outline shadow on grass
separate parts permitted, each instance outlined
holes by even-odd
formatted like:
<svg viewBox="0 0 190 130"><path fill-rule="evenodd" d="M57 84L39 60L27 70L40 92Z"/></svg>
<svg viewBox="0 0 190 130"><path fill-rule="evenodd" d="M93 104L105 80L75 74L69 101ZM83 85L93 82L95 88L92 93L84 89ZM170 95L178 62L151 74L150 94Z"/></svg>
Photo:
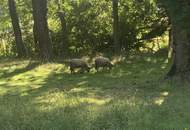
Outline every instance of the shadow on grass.
<svg viewBox="0 0 190 130"><path fill-rule="evenodd" d="M125 96L119 93L123 92L121 91L126 91L132 93L136 93L136 91L141 91L143 90L150 91L153 85L155 90L158 85L159 79L165 72L165 68L167 64L165 62L166 59L162 57L152 56L148 54L144 54L143 56L130 57L125 61L118 63L111 72L97 72L99 73L94 72L83 74L72 74L64 72L60 72L56 73L52 72L43 82L42 86L39 88L26 91L28 93L32 95L43 95L43 93L47 92L62 91L74 96L90 96L94 95L102 97L111 97L115 95L115 97L120 96ZM28 70L27 68L23 70Z"/></svg>
<svg viewBox="0 0 190 130"><path fill-rule="evenodd" d="M92 103L88 101L79 101L83 98L88 96L82 92L77 92L80 94L75 94L67 92L55 91L49 91L48 88L41 89L31 92L27 95L18 95L14 96L6 95L0 98L1 109L0 118L0 127L3 129L18 129L23 130L28 128L35 129L46 129L48 130L53 129L62 130L60 129L74 130L105 129L113 130L118 129L118 130L127 129L152 129L157 130L165 128L171 129L172 128L188 128L189 126L188 122L190 121L189 114L189 109L188 99L186 94L190 93L190 89L172 88L162 88L154 90L154 85L150 90L142 91L137 91L133 93L125 91L124 90L125 96L122 97L122 92L119 92L121 95L116 97L112 94L111 100L106 103L102 104ZM41 92L48 90L48 93ZM185 93L185 97L181 96ZM101 98L107 98L102 96L101 96ZM159 102L160 99L163 102ZM47 95L44 97L42 96Z"/></svg>
<svg viewBox="0 0 190 130"><path fill-rule="evenodd" d="M48 91L52 89L58 89L62 91L69 91L75 88L83 88L85 89L99 92L100 95L103 95L104 93L100 94L106 90L114 90L113 93L116 90L127 90L133 88L142 87L150 85L150 86L154 84L153 83L157 82L160 75L164 74L165 66L166 68L165 58L157 56L150 56L150 54L144 53L146 54L142 54L128 57L127 60L117 63L114 68L111 72L99 72L97 73L93 72L85 74L78 74L72 75L68 73L64 72L60 72L56 73L52 72L48 76L43 82L40 87L36 89L28 90L29 93L38 93L37 95L44 92ZM35 68L41 64L38 62L30 62L26 67L14 70L13 72L6 72L2 75L0 77L4 79L12 77L15 75L21 74L34 69ZM31 81L29 82L35 82L36 79L37 81L37 77L32 77ZM9 85L5 83L4 86L9 86ZM159 71L162 70L164 71Z"/></svg>
<svg viewBox="0 0 190 130"><path fill-rule="evenodd" d="M34 69L40 65L40 62L29 62L27 66L23 68L17 69L13 70L15 71L9 72L5 72L7 71L3 72L3 73L0 77L1 78L9 78L19 74L24 73L26 72ZM16 65L18 64L13 64Z"/></svg>
<svg viewBox="0 0 190 130"><path fill-rule="evenodd" d="M173 125L177 127L178 125L174 125L173 122L177 124L178 120L182 120L180 122L183 127L187 127L185 122L189 121L188 117L183 114L188 111L183 109L190 107L186 102L188 98L182 99L181 94L185 92L177 89L172 89L166 85L167 86L160 86L158 79L165 72L166 68L165 58L156 56L154 57L144 54L144 56L132 56L121 62L116 65L111 72L94 72L83 74L78 74L72 75L64 71L52 72L44 79L39 88L30 89L14 95L6 94L0 97L0 127L7 129L14 129L16 128L22 130L29 128L34 129L63 129L72 130L77 129L81 130L98 129L135 129L133 128L142 129L157 129L165 127L168 128ZM32 69L35 68L35 64L34 67L15 70L15 73L19 74ZM15 75L11 74L5 78ZM8 83L3 84L8 87ZM185 104L185 108L181 107Z"/></svg>

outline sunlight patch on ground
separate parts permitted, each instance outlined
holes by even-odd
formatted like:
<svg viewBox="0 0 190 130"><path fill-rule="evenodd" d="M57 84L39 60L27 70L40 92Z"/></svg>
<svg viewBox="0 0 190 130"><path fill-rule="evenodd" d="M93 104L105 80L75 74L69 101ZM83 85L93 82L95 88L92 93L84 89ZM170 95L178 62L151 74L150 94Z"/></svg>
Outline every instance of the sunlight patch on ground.
<svg viewBox="0 0 190 130"><path fill-rule="evenodd" d="M21 93L22 95L22 92L32 89L35 89L41 87L45 82L45 81L52 72L56 72L56 69L60 68L60 65L50 64L43 64L45 65L41 65L31 70L26 71L22 73L16 74L11 77L8 77L6 80L6 82L0 82L1 87L0 92L0 94L5 94L6 92L17 93Z"/></svg>
<svg viewBox="0 0 190 130"><path fill-rule="evenodd" d="M165 91L160 93L160 97L154 99L154 103L159 106L162 105L167 97L168 95L169 97L169 92Z"/></svg>
<svg viewBox="0 0 190 130"><path fill-rule="evenodd" d="M99 105L103 105L109 102L111 99L104 99L90 98L81 98L80 97L79 102L84 103L92 104Z"/></svg>
<svg viewBox="0 0 190 130"><path fill-rule="evenodd" d="M155 104L160 106L161 105L163 104L164 100L164 98L162 97L158 98L156 98L154 102Z"/></svg>
<svg viewBox="0 0 190 130"><path fill-rule="evenodd" d="M94 106L99 106L104 105L112 100L110 99L112 98L106 98L88 97L72 96L68 96L71 95L63 92L57 91L56 91L52 93L47 92L46 95L44 92L43 96L36 97L34 101L33 101L36 107L39 111L43 111L43 112L47 111L51 111L57 108L71 107L73 108L82 105L89 106L93 105Z"/></svg>
<svg viewBox="0 0 190 130"><path fill-rule="evenodd" d="M69 93L78 93L88 90L85 88L74 88L70 90ZM84 84L79 84L82 85Z"/></svg>
<svg viewBox="0 0 190 130"><path fill-rule="evenodd" d="M8 91L5 90L7 89L5 89L1 87L0 88L0 96Z"/></svg>
<svg viewBox="0 0 190 130"><path fill-rule="evenodd" d="M22 97L30 95L26 92L24 92L19 95Z"/></svg>
<svg viewBox="0 0 190 130"><path fill-rule="evenodd" d="M169 92L165 91L166 92L162 92L161 95L164 96L168 96L169 94Z"/></svg>
<svg viewBox="0 0 190 130"><path fill-rule="evenodd" d="M4 63L0 63L0 67L4 67L0 69L4 70L17 69L25 67L27 67L25 66L31 62L28 60L24 60L20 61L16 60L17 61L8 61Z"/></svg>
<svg viewBox="0 0 190 130"><path fill-rule="evenodd" d="M116 65L110 72L106 71L98 72L94 73L76 74L71 75L67 66L59 63L40 65L28 70L24 67L28 65L27 64L17 68L13 67L10 75L8 70L1 70L0 89L0 93L7 93L0 97L0 105L1 115L0 121L3 126L10 124L10 128L20 127L23 123L23 129L32 128L37 129L42 128L47 129L52 128L58 128L57 126L62 125L60 128L79 128L80 130L99 129L116 129L121 128L134 129L136 128L143 129L144 126L154 130L156 125L158 128L172 126L177 127L182 124L185 129L189 124L189 91L179 88L172 87L172 89L168 83L162 85L155 82L165 70L161 68L164 63L165 58L161 57L151 57L149 63L145 59L150 57L150 55L134 56L133 59L128 59ZM22 65L22 62L17 63Z"/></svg>

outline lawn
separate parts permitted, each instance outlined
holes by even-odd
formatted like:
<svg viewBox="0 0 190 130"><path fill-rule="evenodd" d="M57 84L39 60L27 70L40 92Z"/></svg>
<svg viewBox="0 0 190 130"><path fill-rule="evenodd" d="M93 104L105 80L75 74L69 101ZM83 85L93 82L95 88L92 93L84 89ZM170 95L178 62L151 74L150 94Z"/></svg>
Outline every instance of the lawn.
<svg viewBox="0 0 190 130"><path fill-rule="evenodd" d="M94 69L90 73L80 74L70 74L68 67L62 60L58 60L59 62L45 64L41 64L37 61L21 60L15 60L5 59L0 61L0 128L3 130L40 130L119 130L130 129L145 130L170 129L174 128L182 130L189 130L190 126L190 87L183 85L175 85L170 81L163 82L162 78L168 69L168 60L166 55L154 54L136 54L119 59L111 71L104 71L96 73Z"/></svg>

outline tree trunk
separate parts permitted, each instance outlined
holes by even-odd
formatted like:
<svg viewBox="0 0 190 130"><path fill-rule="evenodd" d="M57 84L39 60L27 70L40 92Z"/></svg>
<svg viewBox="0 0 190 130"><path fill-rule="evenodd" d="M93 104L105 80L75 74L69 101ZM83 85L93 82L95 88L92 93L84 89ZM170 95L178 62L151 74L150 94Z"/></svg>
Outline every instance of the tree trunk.
<svg viewBox="0 0 190 130"><path fill-rule="evenodd" d="M169 18L170 18L170 22L172 27L172 32L173 42L172 48L173 50L173 62L170 70L167 75L167 77L178 77L184 80L188 81L190 73L190 32L189 27L190 29L190 24L188 21L188 20L190 16L189 10L190 12L190 2L187 0L159 0L163 6L166 10Z"/></svg>
<svg viewBox="0 0 190 130"><path fill-rule="evenodd" d="M68 38L67 34L68 36L67 32L68 34L67 27L67 23L66 22L64 13L60 11L59 13L58 11L58 15L61 23L62 33L62 51L63 49L62 54L64 57L67 53L68 47Z"/></svg>
<svg viewBox="0 0 190 130"><path fill-rule="evenodd" d="M39 48L40 50L39 43L37 32L37 29L35 24L34 22L33 29L33 36L34 40L35 52L37 54L39 54L40 51Z"/></svg>
<svg viewBox="0 0 190 130"><path fill-rule="evenodd" d="M173 61L172 66L170 70L167 75L170 77L176 76L185 77L190 74L190 41L189 36L190 38L189 32L182 28L178 25L173 25Z"/></svg>
<svg viewBox="0 0 190 130"><path fill-rule="evenodd" d="M26 50L22 39L22 35L19 23L19 20L18 15L16 9L15 1L13 0L8 0L9 10L11 18L13 28L14 32L16 45L18 56L19 57L25 57L26 55Z"/></svg>
<svg viewBox="0 0 190 130"><path fill-rule="evenodd" d="M113 33L114 45L114 49L115 53L118 53L119 51L119 23L118 8L118 0L112 0L113 12Z"/></svg>
<svg viewBox="0 0 190 130"><path fill-rule="evenodd" d="M57 1L58 10L57 14L60 20L61 24L62 36L62 40L61 38L62 42L61 40L62 44L61 42L62 46L62 50L61 54L62 56L66 56L66 55L68 52L68 35L67 22L66 21L64 12L62 10L62 6L61 8L62 2L62 0L57 0L56 3Z"/></svg>
<svg viewBox="0 0 190 130"><path fill-rule="evenodd" d="M42 60L47 61L51 61L53 57L52 46L50 39L48 26L47 21L47 0L32 0L33 13L34 23L34 35L35 43L39 43L36 45L39 46L39 53Z"/></svg>
<svg viewBox="0 0 190 130"><path fill-rule="evenodd" d="M173 58L173 53L174 55L173 50L173 32L171 27L168 31L169 35L168 33L168 39L169 37L168 41L169 45L168 46L168 58Z"/></svg>

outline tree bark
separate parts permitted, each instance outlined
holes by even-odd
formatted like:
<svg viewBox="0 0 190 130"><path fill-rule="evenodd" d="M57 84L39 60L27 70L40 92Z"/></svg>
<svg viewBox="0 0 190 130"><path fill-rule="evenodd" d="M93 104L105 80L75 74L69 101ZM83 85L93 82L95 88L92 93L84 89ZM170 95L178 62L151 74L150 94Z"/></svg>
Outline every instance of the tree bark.
<svg viewBox="0 0 190 130"><path fill-rule="evenodd" d="M40 50L38 37L37 33L37 29L35 24L34 22L33 29L33 35L34 41L35 53L38 54L39 54L40 51L39 48Z"/></svg>
<svg viewBox="0 0 190 130"><path fill-rule="evenodd" d="M26 55L26 49L23 42L21 30L20 28L18 15L16 9L15 1L13 0L8 0L9 10L9 11L11 18L13 28L14 32L15 39L16 45L18 56L19 57L25 57Z"/></svg>
<svg viewBox="0 0 190 130"><path fill-rule="evenodd" d="M33 13L34 23L34 35L35 43L39 43L36 45L39 46L39 53L42 60L47 61L51 61L53 57L52 45L51 42L49 34L49 32L47 20L47 0L32 0Z"/></svg>
<svg viewBox="0 0 190 130"><path fill-rule="evenodd" d="M190 38L189 40L190 35L189 32L182 28L178 25L173 25L173 57L173 62L170 70L167 75L170 77L179 76L185 77L190 74Z"/></svg>
<svg viewBox="0 0 190 130"><path fill-rule="evenodd" d="M175 50L175 46L173 32L172 26L169 30L169 36L168 34L169 39L168 43L169 43L168 47L169 49L168 50L169 54L170 52L169 57L171 57L172 61L172 65L169 71L166 76L169 77L173 77L171 76L175 75L176 71L176 65Z"/></svg>
<svg viewBox="0 0 190 130"><path fill-rule="evenodd" d="M113 33L114 45L114 49L115 53L118 53L119 51L119 23L118 8L118 0L112 0L113 12Z"/></svg>
<svg viewBox="0 0 190 130"><path fill-rule="evenodd" d="M159 0L163 5L163 6L167 11L168 16L170 19L172 30L173 43L172 47L173 51L173 60L172 65L167 75L167 77L178 77L184 80L188 81L190 77L189 78L190 74L190 32L189 27L190 29L190 24L188 21L188 20L190 16L189 10L190 12L190 2L186 0Z"/></svg>
<svg viewBox="0 0 190 130"><path fill-rule="evenodd" d="M171 26L170 29L168 31L169 35L168 33L168 39L169 37L168 41L169 45L168 46L168 55L169 53L168 57L171 58L173 57L173 32Z"/></svg>

